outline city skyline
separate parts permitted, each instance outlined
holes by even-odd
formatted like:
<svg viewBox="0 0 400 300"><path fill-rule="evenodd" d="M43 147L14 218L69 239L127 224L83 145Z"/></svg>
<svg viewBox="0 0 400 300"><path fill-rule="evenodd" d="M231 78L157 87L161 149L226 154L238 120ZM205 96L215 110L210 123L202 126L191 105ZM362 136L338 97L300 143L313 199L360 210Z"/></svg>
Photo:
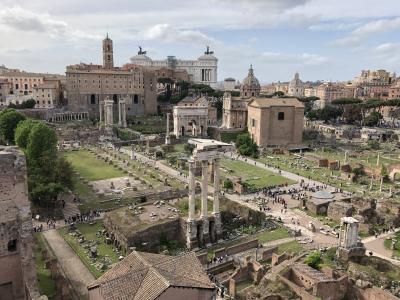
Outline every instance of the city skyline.
<svg viewBox="0 0 400 300"><path fill-rule="evenodd" d="M400 27L400 7L395 5L395 1L389 0L378 2L357 0L348 2L340 1L300 0L268 1L225 0L221 1L211 0L199 2L187 1L153 1L141 2L115 1L111 3L84 2L72 1L54 4L46 0L31 3L23 0L13 1L3 0L0 12L0 36L5 43L0 50L0 64L33 72L65 73L65 66L79 62L101 64L100 42L108 32L114 43L114 57L116 66L129 62L129 58L137 53L140 44L152 59L162 59L170 55L185 59L195 59L203 54L208 44L218 59L218 82L229 76L241 81L246 76L249 65L253 64L256 76L262 84L274 81L290 81L297 70L302 81L327 80L335 81L351 80L363 69L384 69L397 72L400 66L400 55L395 51L400 43L394 32Z"/></svg>

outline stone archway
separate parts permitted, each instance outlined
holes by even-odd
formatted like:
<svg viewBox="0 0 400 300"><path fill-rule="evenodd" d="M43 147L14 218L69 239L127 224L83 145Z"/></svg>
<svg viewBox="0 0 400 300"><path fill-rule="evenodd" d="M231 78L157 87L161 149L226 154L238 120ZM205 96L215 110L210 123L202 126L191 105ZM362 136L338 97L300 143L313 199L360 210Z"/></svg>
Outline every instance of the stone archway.
<svg viewBox="0 0 400 300"><path fill-rule="evenodd" d="M389 175L389 179L392 181L396 180L395 179L395 176L398 174L400 174L400 165L392 165L394 166L390 166L388 171Z"/></svg>

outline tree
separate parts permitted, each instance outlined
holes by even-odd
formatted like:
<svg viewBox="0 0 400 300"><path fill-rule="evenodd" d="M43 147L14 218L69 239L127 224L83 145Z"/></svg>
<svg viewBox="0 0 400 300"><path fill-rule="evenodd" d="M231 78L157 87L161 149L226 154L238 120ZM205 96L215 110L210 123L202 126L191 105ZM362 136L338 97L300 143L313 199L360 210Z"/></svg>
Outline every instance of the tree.
<svg viewBox="0 0 400 300"><path fill-rule="evenodd" d="M348 124L353 124L358 121L360 121L362 120L362 116L361 107L358 105L346 105L345 104L344 109L342 116Z"/></svg>
<svg viewBox="0 0 400 300"><path fill-rule="evenodd" d="M36 104L36 101L33 99L29 99L19 104L9 104L9 108L23 109L27 109L34 108Z"/></svg>
<svg viewBox="0 0 400 300"><path fill-rule="evenodd" d="M378 125L379 121L383 118L382 114L376 111L372 111L363 121L363 125L371 127Z"/></svg>
<svg viewBox="0 0 400 300"><path fill-rule="evenodd" d="M376 140L369 140L371 141L367 141L369 142L367 143L370 148L370 149L375 150L379 150L380 148L380 143Z"/></svg>
<svg viewBox="0 0 400 300"><path fill-rule="evenodd" d="M226 180L225 178L223 185L225 189L233 189L233 183L228 177Z"/></svg>
<svg viewBox="0 0 400 300"><path fill-rule="evenodd" d="M252 140L248 133L242 133L244 134L239 134L236 139L236 147L241 155L257 158L258 156L258 147L256 143Z"/></svg>
<svg viewBox="0 0 400 300"><path fill-rule="evenodd" d="M29 160L33 163L39 161L41 157L45 154L55 158L57 151L57 138L55 133L53 129L49 128L48 126L43 123L39 122L39 123L35 124L32 129L29 135L27 146L27 155Z"/></svg>
<svg viewBox="0 0 400 300"><path fill-rule="evenodd" d="M326 122L332 120L334 120L341 116L343 113L343 112L340 108L329 105L328 105L323 108L319 110L317 110L317 116L319 120L322 120Z"/></svg>
<svg viewBox="0 0 400 300"><path fill-rule="evenodd" d="M340 105L338 106L351 105L358 104L362 102L362 100L353 98L341 98L337 99L331 101L332 105Z"/></svg>
<svg viewBox="0 0 400 300"><path fill-rule="evenodd" d="M307 256L304 262L309 266L315 269L319 269L320 267L321 261L322 263L321 252L319 251L315 251L313 252Z"/></svg>
<svg viewBox="0 0 400 300"><path fill-rule="evenodd" d="M0 113L0 134L4 140L8 142L10 144L14 144L15 136L15 131L18 125L21 121L25 120L25 116L22 114L13 109L7 109Z"/></svg>
<svg viewBox="0 0 400 300"><path fill-rule="evenodd" d="M29 136L30 133L35 124L37 124L39 121L32 119L26 119L26 120L19 122L19 123L15 131L15 142L20 148L25 149L27 148Z"/></svg>
<svg viewBox="0 0 400 300"><path fill-rule="evenodd" d="M72 182L73 174L73 169L70 163L62 156L58 157L56 166L55 175L55 181L61 185L71 189L73 188L73 180Z"/></svg>

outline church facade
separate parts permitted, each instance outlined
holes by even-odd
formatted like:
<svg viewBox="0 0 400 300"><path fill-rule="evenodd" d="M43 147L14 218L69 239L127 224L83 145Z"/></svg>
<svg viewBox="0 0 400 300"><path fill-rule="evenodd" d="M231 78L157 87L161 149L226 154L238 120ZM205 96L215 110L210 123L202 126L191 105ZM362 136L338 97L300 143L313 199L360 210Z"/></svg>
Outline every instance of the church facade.
<svg viewBox="0 0 400 300"><path fill-rule="evenodd" d="M258 80L254 75L254 71L251 65L247 76L244 80L240 88L240 97L232 97L229 92L225 92L223 99L223 115L222 128L230 129L237 128L245 128L247 125L247 107L249 102L251 101L252 97L258 97L260 93L261 87Z"/></svg>
<svg viewBox="0 0 400 300"><path fill-rule="evenodd" d="M91 119L100 119L100 106L107 98L112 99L114 103L113 108L115 111L114 116L118 115L118 100L124 98L126 102L126 110L127 116L144 115L149 115L157 113L157 81L155 72L147 69L141 66L127 64L121 67L114 67L113 50L113 41L107 36L103 41L103 65L85 64L80 64L67 66L66 71L67 82L66 86L69 110L73 111L88 112Z"/></svg>

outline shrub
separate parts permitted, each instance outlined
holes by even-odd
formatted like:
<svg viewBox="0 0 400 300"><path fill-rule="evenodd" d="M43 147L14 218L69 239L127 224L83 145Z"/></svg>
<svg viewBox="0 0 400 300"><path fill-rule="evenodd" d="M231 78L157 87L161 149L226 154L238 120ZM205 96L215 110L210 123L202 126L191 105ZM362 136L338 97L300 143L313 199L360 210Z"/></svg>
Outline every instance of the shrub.
<svg viewBox="0 0 400 300"><path fill-rule="evenodd" d="M226 179L225 178L224 183L223 185L225 189L233 189L233 183L230 179Z"/></svg>
<svg viewBox="0 0 400 300"><path fill-rule="evenodd" d="M313 252L307 256L304 262L309 266L315 269L319 269L322 261L321 256L321 252L319 251L315 251Z"/></svg>

